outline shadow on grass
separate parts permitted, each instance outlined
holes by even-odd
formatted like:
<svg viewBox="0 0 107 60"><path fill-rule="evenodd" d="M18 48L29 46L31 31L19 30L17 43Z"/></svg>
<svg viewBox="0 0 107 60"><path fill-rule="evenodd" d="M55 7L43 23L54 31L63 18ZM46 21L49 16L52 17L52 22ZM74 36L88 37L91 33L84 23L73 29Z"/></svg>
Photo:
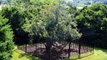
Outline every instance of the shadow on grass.
<svg viewBox="0 0 107 60"><path fill-rule="evenodd" d="M41 60L39 58L31 55L31 54L26 53L22 52L24 53L18 51L17 49L15 50L14 51L19 54L18 58L22 58L25 57L29 60Z"/></svg>
<svg viewBox="0 0 107 60"><path fill-rule="evenodd" d="M96 50L100 50L105 53L107 54L107 49L97 48L96 49Z"/></svg>

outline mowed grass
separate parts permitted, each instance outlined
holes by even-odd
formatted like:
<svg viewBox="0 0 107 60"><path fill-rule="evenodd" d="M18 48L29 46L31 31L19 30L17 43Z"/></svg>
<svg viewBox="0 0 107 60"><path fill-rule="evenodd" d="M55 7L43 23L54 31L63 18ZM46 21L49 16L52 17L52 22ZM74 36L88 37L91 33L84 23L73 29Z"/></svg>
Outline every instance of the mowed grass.
<svg viewBox="0 0 107 60"><path fill-rule="evenodd" d="M95 49L94 52L94 54L80 59L74 59L77 60L107 60L107 50L101 49ZM27 54L24 52L18 49L15 49L13 52L12 58L13 56L12 60L40 60L40 59L29 54ZM72 60L71 58L70 60Z"/></svg>
<svg viewBox="0 0 107 60"><path fill-rule="evenodd" d="M94 54L90 56L89 56L79 59L76 60L107 60L107 50L101 49L95 49L94 52Z"/></svg>
<svg viewBox="0 0 107 60"><path fill-rule="evenodd" d="M40 60L40 59L36 57L26 53L18 49L14 49L13 53L12 58L11 60Z"/></svg>

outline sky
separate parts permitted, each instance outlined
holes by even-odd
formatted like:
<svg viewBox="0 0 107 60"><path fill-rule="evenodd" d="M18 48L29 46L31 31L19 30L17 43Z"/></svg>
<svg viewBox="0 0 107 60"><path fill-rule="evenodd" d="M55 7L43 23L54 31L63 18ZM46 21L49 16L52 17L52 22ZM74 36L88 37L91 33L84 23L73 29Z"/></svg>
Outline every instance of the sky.
<svg viewBox="0 0 107 60"><path fill-rule="evenodd" d="M66 2L73 2L73 0L66 0Z"/></svg>
<svg viewBox="0 0 107 60"><path fill-rule="evenodd" d="M107 0L65 0L66 2L78 7L82 7L92 4L96 4L97 3L102 4L106 4L107 6Z"/></svg>

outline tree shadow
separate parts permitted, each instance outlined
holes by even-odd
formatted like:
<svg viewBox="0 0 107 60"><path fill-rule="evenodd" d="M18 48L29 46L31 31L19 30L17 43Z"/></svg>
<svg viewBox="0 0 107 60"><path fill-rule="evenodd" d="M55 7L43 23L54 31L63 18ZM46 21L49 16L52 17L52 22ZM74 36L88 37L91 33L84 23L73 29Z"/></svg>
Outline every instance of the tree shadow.
<svg viewBox="0 0 107 60"><path fill-rule="evenodd" d="M25 57L30 60L40 60L40 58L33 56L30 54L22 52L19 52L17 49L13 50L18 54L19 54L18 58L22 58Z"/></svg>
<svg viewBox="0 0 107 60"><path fill-rule="evenodd" d="M28 53L33 55L34 56L41 58L41 60L56 60L68 58L68 54L70 53L71 54L70 52L78 52L78 51L74 49L69 49L71 50L67 49L57 49L59 48L55 49L57 48L52 47L49 52L50 53L47 53L45 48L39 48L32 52L28 52Z"/></svg>
<svg viewBox="0 0 107 60"><path fill-rule="evenodd" d="M78 58L79 53L78 52L80 51L78 50L78 45L77 44L74 44L72 45L70 50L68 45L62 46L61 44L60 46L52 46L47 54L46 47L43 45L42 44L33 45L31 46L29 45L29 46L26 46L27 50L25 49L25 47L22 47L22 50L25 51L26 53L31 55L35 57L37 57L40 58L41 60L63 60L63 59L66 59L69 58L70 56L77 55L76 58ZM83 54L83 53L90 52L88 51L89 48L88 47L83 47L81 48L81 53ZM26 54L22 54L22 56L26 55ZM34 60L34 58L31 58L31 60L33 59ZM37 60L36 58L35 60ZM85 51L87 51L85 52ZM69 56L69 55L71 55ZM74 46L73 45L74 45ZM75 60L75 59L74 59Z"/></svg>

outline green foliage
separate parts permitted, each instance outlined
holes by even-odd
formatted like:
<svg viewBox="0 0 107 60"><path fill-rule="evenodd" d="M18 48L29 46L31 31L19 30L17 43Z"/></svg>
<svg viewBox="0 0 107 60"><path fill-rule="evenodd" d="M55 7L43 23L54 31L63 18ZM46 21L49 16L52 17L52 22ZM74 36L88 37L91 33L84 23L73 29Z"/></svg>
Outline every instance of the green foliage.
<svg viewBox="0 0 107 60"><path fill-rule="evenodd" d="M89 6L82 9L80 15L77 16L77 18L82 25L87 27L87 28L95 30L96 32L100 32L100 31L105 29L106 25L104 23L107 21L103 19L106 19L107 14L106 16L107 10L106 11L107 7L107 6L98 4L95 5Z"/></svg>
<svg viewBox="0 0 107 60"><path fill-rule="evenodd" d="M73 22L71 18L71 16L64 6L63 8L64 5L60 4L60 6L58 3L52 2L55 0L52 0L50 4L50 2L46 4L40 2L40 6L39 3L35 3L38 5L34 6L37 8L33 9L35 8L30 8L32 9L28 11L32 11L27 15L30 15L32 17L30 21L29 18L27 18L26 23L23 28L30 33L32 33L29 35L33 35L40 36L42 38L47 38L44 40L53 41L51 42L59 40L65 41L71 38L71 40L74 40L79 38L81 34L80 35L76 27L76 23ZM34 12L36 13L33 13Z"/></svg>
<svg viewBox="0 0 107 60"><path fill-rule="evenodd" d="M12 5L7 7L4 7L1 12L1 15L10 20L9 21L8 23L11 24L13 30L15 34L16 37L17 31L19 35L22 35L22 33L20 33L20 31L29 32L29 37L34 36L39 36L41 38L46 38L46 39L48 38L54 40L68 40L68 38L72 40L77 39L79 38L81 34L80 35L76 27L77 26L75 22L73 21L72 20L71 16L66 8L66 5L63 4L61 0L60 2L62 3L60 3L56 0L30 0L29 2L25 3L24 4L21 0L21 2L17 4L14 4L15 6ZM18 1L20 0L16 0Z"/></svg>
<svg viewBox="0 0 107 60"><path fill-rule="evenodd" d="M12 54L13 46L14 48L13 37L13 33L10 27L11 26L7 24L8 20L3 18L3 17L0 16L0 60L10 60Z"/></svg>
<svg viewBox="0 0 107 60"><path fill-rule="evenodd" d="M27 17L26 13L25 12L25 8L24 10L23 5L18 5L20 6L16 5L11 5L13 6L9 6L3 7L1 11L0 11L2 16L5 18L6 18L10 21L6 22L9 23L11 25L14 35L15 40L14 38L14 40L16 44L21 44L29 42L28 41L28 36L27 32L24 31L22 27L24 24L26 20L25 18ZM21 41L21 42L20 43L20 41Z"/></svg>
<svg viewBox="0 0 107 60"><path fill-rule="evenodd" d="M23 11L21 11L21 9L17 7L4 7L1 12L2 16L3 16L8 19L9 19L9 23L11 24L12 28L14 31L17 30L21 30L21 26L22 26L24 22L24 17L25 19Z"/></svg>
<svg viewBox="0 0 107 60"><path fill-rule="evenodd" d="M86 29L82 32L89 30L88 31L93 32L96 34L93 36L97 38L93 40L97 40L95 41L97 46L100 46L105 48L107 41L107 37L106 39L107 33L107 6L105 5L100 4L96 4L94 5L88 6L83 8L80 12L80 14L76 17L78 21L78 26L81 30L84 29Z"/></svg>

